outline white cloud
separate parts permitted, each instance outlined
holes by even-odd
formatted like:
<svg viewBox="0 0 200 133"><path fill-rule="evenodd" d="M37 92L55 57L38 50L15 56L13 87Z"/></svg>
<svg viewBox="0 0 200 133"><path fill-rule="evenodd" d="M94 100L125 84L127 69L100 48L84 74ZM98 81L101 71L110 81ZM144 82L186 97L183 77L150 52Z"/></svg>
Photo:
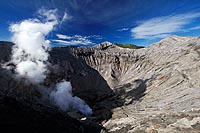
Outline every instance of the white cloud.
<svg viewBox="0 0 200 133"><path fill-rule="evenodd" d="M130 29L128 28L123 28L121 29L116 30L118 31L126 31Z"/></svg>
<svg viewBox="0 0 200 133"><path fill-rule="evenodd" d="M87 36L87 38L91 38L99 40L104 39L99 35L89 35L91 36Z"/></svg>
<svg viewBox="0 0 200 133"><path fill-rule="evenodd" d="M61 23L65 22L67 20L71 19L73 17L71 16L65 12L63 17L61 21Z"/></svg>
<svg viewBox="0 0 200 133"><path fill-rule="evenodd" d="M85 45L94 44L94 43L87 39L85 40L68 40L70 41L56 39L55 40L51 40L54 42L66 45L77 45L81 44Z"/></svg>
<svg viewBox="0 0 200 133"><path fill-rule="evenodd" d="M59 38L57 39L51 40L54 42L66 45L77 45L81 44L85 45L96 44L94 43L89 39L102 39L102 37L98 35L84 36L78 35L70 36L61 34L57 34L55 35Z"/></svg>
<svg viewBox="0 0 200 133"><path fill-rule="evenodd" d="M196 27L192 27L188 29L189 31L194 30L199 30L200 28L200 26L194 26Z"/></svg>
<svg viewBox="0 0 200 133"><path fill-rule="evenodd" d="M57 15L57 9L51 10L47 10L43 8L38 11L39 15L42 15L39 17L46 17L45 20L50 21L55 21L56 20L57 21L58 20Z"/></svg>
<svg viewBox="0 0 200 133"><path fill-rule="evenodd" d="M61 17L56 13L58 12L57 9L51 10L47 10L44 8L40 8L42 9L38 10L38 12L37 12L39 16L36 16L43 20L44 19L50 21L58 20L56 21L60 24L61 24L66 21L71 19L73 17L70 15L66 12L65 11L62 17Z"/></svg>
<svg viewBox="0 0 200 133"><path fill-rule="evenodd" d="M167 16L159 17L148 20L142 22L136 27L131 29L132 36L136 39L149 39L162 38L167 36L173 33L179 32L180 31L185 30L184 27L189 24L195 19L200 17L200 13L189 13L185 14L180 14L172 16L173 15Z"/></svg>
<svg viewBox="0 0 200 133"><path fill-rule="evenodd" d="M60 39L71 39L72 37L67 35L57 34L55 35Z"/></svg>

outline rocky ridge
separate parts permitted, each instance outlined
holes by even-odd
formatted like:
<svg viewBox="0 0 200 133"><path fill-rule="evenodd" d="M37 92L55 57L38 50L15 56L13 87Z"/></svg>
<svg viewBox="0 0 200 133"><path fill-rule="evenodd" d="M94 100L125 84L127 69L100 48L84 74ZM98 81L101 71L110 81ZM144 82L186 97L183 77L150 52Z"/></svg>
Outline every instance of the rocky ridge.
<svg viewBox="0 0 200 133"><path fill-rule="evenodd" d="M200 71L200 38L196 37L186 37L172 36L160 41L145 48L139 49L134 49L122 48L108 42L103 43L92 47L79 47L75 48L71 47L55 48L51 51L49 61L53 65L49 66L50 73L45 81L44 86L51 86L52 82L57 82L63 79L70 80L73 87L73 93L86 101L93 109L93 117L87 118L84 122L100 123L104 128L103 132L123 133L130 132L130 133L139 132L155 133L160 132L187 132L198 133L200 129L199 102L200 104L200 83L199 79ZM1 94L24 101L23 99L37 103L41 93L36 91L37 86L24 85L21 87L21 81L16 81L12 77L12 73L1 68ZM84 117L77 112L70 112L67 114L79 121ZM1 54L0 58L3 63L7 61L9 56L5 56L5 54ZM6 55L10 53L8 47L0 49L5 51ZM11 89L14 85L16 89ZM41 107L36 107L37 111ZM6 72L8 76L4 76ZM6 83L9 79L10 83Z"/></svg>
<svg viewBox="0 0 200 133"><path fill-rule="evenodd" d="M85 55L81 58L85 59L88 64L97 70L104 78L118 97L123 101L123 105L112 110L112 118L103 125L108 129L109 132L183 132L199 132L199 119L200 87L200 82L199 78L200 72L200 49L200 37L187 37L171 36L159 42L142 49L133 50L131 49L122 49L114 45L107 43L109 45L101 45L101 50L94 50L93 55ZM95 49L99 49L99 46L92 48Z"/></svg>

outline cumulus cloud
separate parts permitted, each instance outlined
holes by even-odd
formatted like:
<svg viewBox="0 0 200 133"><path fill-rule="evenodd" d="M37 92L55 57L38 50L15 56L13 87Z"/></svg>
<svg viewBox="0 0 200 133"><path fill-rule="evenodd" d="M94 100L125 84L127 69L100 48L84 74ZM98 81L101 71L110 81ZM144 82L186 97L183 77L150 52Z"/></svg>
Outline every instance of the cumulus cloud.
<svg viewBox="0 0 200 133"><path fill-rule="evenodd" d="M130 29L128 28L123 28L121 29L116 30L118 31L128 31Z"/></svg>
<svg viewBox="0 0 200 133"><path fill-rule="evenodd" d="M57 39L51 40L54 42L66 45L77 45L81 44L83 45L87 45L96 44L92 42L91 39L102 39L101 36L97 35L86 36L76 35L72 36L60 34L56 34L56 36L59 38Z"/></svg>
<svg viewBox="0 0 200 133"><path fill-rule="evenodd" d="M199 18L200 17L200 13L185 13L187 14L182 14L166 16L159 17L148 20L142 22L137 26L131 29L132 36L136 39L149 39L162 38L170 35L170 34L178 32L184 30L185 26L189 24L197 18Z"/></svg>
<svg viewBox="0 0 200 133"><path fill-rule="evenodd" d="M70 82L64 81L62 82L61 82L56 85L56 89L55 90L51 92L50 97L51 95L51 98L57 107L58 106L61 110L65 111L73 109L78 110L82 113L86 115L87 115L87 116L92 114L92 109L81 99L75 96L72 96L72 87Z"/></svg>
<svg viewBox="0 0 200 133"><path fill-rule="evenodd" d="M16 71L20 76L25 77L30 80L30 81L39 83L44 81L47 70L46 66L49 54L48 55L49 45L50 41L45 38L46 35L53 30L54 26L58 24L58 22L56 14L56 10L50 10L46 11L42 9L43 10L39 10L39 15L44 18L41 20L36 18L34 19L28 19L21 22L10 25L9 30L12 32L13 36L12 35L12 40L15 44L12 49L12 62L17 65L16 66Z"/></svg>

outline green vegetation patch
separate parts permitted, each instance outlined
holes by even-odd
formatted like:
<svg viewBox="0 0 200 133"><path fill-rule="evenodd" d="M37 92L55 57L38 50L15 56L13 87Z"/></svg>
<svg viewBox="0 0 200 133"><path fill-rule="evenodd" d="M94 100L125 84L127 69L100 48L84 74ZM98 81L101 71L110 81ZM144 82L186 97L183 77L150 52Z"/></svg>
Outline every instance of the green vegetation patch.
<svg viewBox="0 0 200 133"><path fill-rule="evenodd" d="M117 45L119 47L125 48L136 49L145 48L143 46L139 46L132 44L120 44L116 43L115 45Z"/></svg>

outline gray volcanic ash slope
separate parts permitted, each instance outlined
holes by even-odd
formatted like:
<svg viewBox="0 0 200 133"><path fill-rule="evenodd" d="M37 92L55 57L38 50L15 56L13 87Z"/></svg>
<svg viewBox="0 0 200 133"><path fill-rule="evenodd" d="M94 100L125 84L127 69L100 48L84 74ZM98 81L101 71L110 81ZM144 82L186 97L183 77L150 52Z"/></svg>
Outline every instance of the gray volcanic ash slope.
<svg viewBox="0 0 200 133"><path fill-rule="evenodd" d="M200 93L200 82L199 78L200 72L200 38L172 36L150 46L142 49L133 50L131 49L123 49L108 43L104 46L100 45L102 50L93 50L89 49L90 53L94 53L89 55L83 55L82 58L91 66L101 74L118 97L123 102L123 106L112 110L113 114L111 119L103 124L111 132L187 132L199 132L199 123L200 117L199 117ZM92 49L96 49L97 46Z"/></svg>
<svg viewBox="0 0 200 133"><path fill-rule="evenodd" d="M49 72L42 86L51 90L51 86L58 83L64 79L71 82L73 94L81 98L92 108L93 112L92 116L85 119L79 112L73 110L65 113L61 110L57 110L57 108L42 97L41 91L38 91L38 85L24 83L22 80L16 79L12 70L8 70L1 68L0 77L1 110L11 110L16 106L11 105L21 105L17 113L24 112L27 108L31 111L28 117L32 113L38 115L35 120L41 122L41 119L48 121L49 115L58 122L60 121L64 124L52 126L50 127L56 129L60 126L59 131L65 131L65 126L72 127L69 131L86 132L100 132L101 127L96 123L101 123L104 127L101 132L128 132L132 133L143 132L189 132L198 133L200 129L200 111L199 107L200 103L200 82L199 78L200 72L200 38L196 37L184 37L172 36L145 48L139 49L134 49L122 48L108 42L103 43L92 47L67 47L53 48L50 52L50 56L48 62L52 65L48 66ZM10 60L9 57L11 49L10 45L0 44L0 60L2 64ZM32 121L30 117L14 118L17 121L21 121L21 126L27 121ZM12 111L6 113L2 111L1 113L7 121L7 125L9 125L9 116ZM14 68L15 70L15 66L11 64L6 64ZM26 113L20 115L26 116Z"/></svg>

